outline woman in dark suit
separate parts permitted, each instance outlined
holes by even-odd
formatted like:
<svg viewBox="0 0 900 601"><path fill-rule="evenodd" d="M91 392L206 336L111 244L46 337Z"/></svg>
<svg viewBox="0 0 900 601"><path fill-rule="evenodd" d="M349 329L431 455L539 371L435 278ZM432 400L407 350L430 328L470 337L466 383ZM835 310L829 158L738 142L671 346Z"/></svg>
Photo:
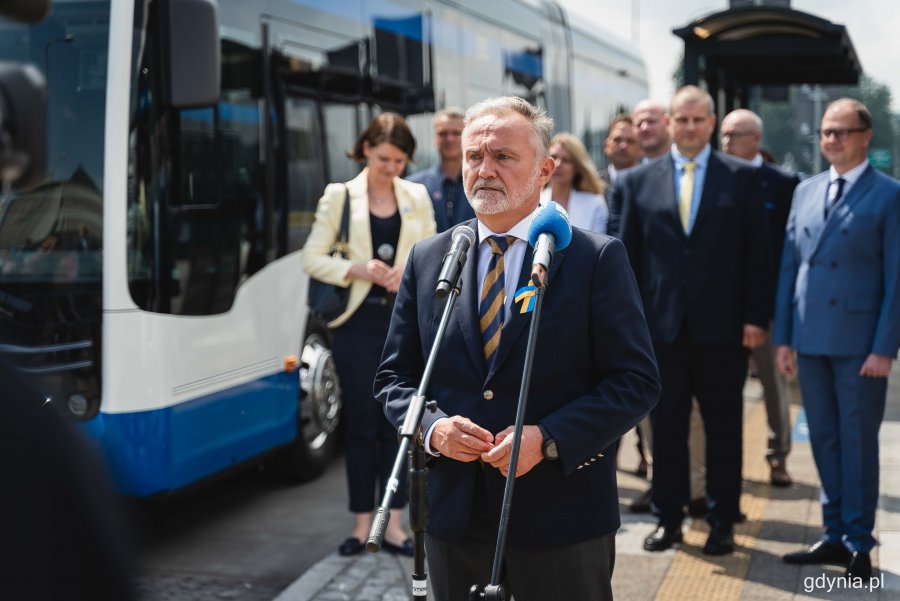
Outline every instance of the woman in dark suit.
<svg viewBox="0 0 900 601"><path fill-rule="evenodd" d="M386 420L373 396L373 381L387 333L393 303L408 255L414 243L436 233L432 204L425 187L398 178L415 151L415 140L403 117L392 113L383 113L374 118L357 141L349 157L367 165L358 176L349 182L328 185L318 205L314 224L302 254L303 267L310 276L327 283L351 288L347 310L327 325L332 329L333 353L342 388L343 416L346 427L346 464L349 494L349 508L356 518L352 534L339 547L340 555L354 555L362 551L371 526L377 482L379 499L383 492L399 447L396 431ZM388 551L412 556L412 543L403 528L401 512L407 497L404 472L401 477L401 485L394 497L383 546ZM333 257L328 253L339 235L345 199L350 203L347 259Z"/></svg>

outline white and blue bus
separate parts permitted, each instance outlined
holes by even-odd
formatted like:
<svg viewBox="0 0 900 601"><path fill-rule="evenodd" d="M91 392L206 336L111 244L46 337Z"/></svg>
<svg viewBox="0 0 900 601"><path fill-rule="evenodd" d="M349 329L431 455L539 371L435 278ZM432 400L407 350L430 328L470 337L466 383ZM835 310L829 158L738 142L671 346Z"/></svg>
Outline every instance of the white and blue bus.
<svg viewBox="0 0 900 601"><path fill-rule="evenodd" d="M359 171L344 155L373 114L390 109L408 117L423 151L416 169L433 161L431 118L436 107L469 105L490 95L517 94L546 107L559 126L580 136L599 161L608 119L647 94L643 60L624 43L572 25L559 5L543 0L99 0L56 0L52 13L37 25L0 22L0 57L20 66L13 76L0 67L0 86L11 91L23 73L43 75L47 119L32 126L1 123L10 139L32 149L28 166L1 172L4 188L0 203L0 356L32 375L46 397L64 408L100 447L122 492L142 498L172 492L246 462L277 458L295 479L312 478L326 468L341 416L339 387L328 350L328 332L309 318L305 305L306 280L297 254L308 235L317 201L327 182L349 180ZM13 115L40 112L43 93L4 95Z"/></svg>

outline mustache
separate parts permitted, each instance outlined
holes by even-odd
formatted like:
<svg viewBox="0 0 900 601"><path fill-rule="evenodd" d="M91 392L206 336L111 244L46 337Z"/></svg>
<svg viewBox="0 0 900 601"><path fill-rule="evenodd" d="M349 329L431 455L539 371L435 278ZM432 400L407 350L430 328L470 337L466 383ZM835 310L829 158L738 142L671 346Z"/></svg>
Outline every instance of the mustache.
<svg viewBox="0 0 900 601"><path fill-rule="evenodd" d="M506 189L504 184L498 179L480 179L475 182L472 188L472 193L475 193L484 188L490 188L498 190L506 194Z"/></svg>

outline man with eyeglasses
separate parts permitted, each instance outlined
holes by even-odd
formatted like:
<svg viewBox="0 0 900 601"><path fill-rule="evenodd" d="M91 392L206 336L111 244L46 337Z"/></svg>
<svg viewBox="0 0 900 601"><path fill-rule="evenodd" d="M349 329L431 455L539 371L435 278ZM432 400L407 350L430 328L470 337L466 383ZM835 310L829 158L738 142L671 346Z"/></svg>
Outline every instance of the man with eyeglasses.
<svg viewBox="0 0 900 601"><path fill-rule="evenodd" d="M465 195L462 177L462 154L461 139L464 123L464 110L454 107L448 107L436 112L434 119L434 142L440 158L439 163L407 177L407 180L425 185L434 206L434 215L438 234L476 216Z"/></svg>
<svg viewBox="0 0 900 601"><path fill-rule="evenodd" d="M868 579L872 573L870 553L876 542L872 535L879 492L879 464L878 433L885 411L887 378L900 346L900 183L869 166L867 150L873 136L871 114L861 102L845 98L832 102L824 112L820 133L820 149L831 164L830 170L802 182L796 189L787 228L778 286L774 332L777 368L788 377L798 372L813 453L822 485L824 537L806 550L784 555L784 562L795 564L844 563L847 577Z"/></svg>
<svg viewBox="0 0 900 601"><path fill-rule="evenodd" d="M776 275L784 242L784 235L794 190L800 181L796 174L786 172L776 166L765 163L760 151L764 123L758 115L748 109L739 109L730 113L723 119L720 131L722 148L724 152L749 161L758 168L759 198L766 212L768 229L767 233L773 260L771 275ZM764 392L765 404L769 427L767 458L770 468L770 481L774 486L785 487L793 483L786 467L786 458L790 451L790 390L786 379L776 370L773 345L768 341L752 350L752 354ZM770 301L774 313L774 281L771 286Z"/></svg>

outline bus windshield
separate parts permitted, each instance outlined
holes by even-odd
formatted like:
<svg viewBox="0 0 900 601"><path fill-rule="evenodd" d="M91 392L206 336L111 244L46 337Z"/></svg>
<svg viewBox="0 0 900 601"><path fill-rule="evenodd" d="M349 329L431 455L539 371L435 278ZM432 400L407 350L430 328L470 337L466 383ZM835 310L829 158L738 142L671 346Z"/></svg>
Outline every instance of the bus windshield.
<svg viewBox="0 0 900 601"><path fill-rule="evenodd" d="M3 60L30 64L42 72L46 80L47 96L47 171L42 184L28 190L13 190L0 197L0 284L99 282L101 273L104 128L110 1L84 2L56 0L51 14L39 24L28 26L0 19L0 56Z"/></svg>

